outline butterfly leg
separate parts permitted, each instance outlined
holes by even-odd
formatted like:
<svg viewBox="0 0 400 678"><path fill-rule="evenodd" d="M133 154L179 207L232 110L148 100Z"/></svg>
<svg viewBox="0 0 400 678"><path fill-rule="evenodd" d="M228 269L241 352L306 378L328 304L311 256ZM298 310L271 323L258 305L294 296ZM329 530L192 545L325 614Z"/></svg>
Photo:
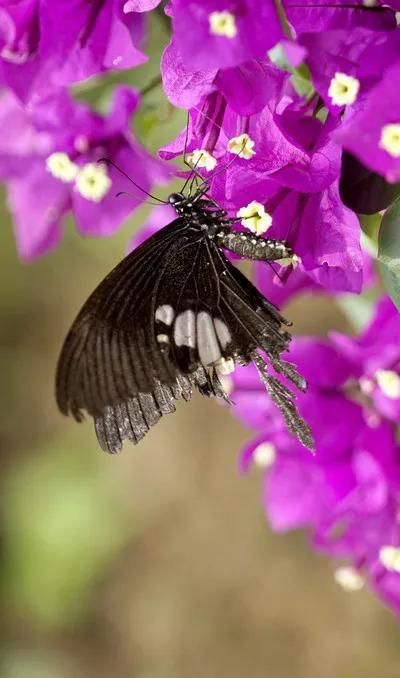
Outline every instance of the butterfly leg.
<svg viewBox="0 0 400 678"><path fill-rule="evenodd" d="M293 258L293 251L285 242L281 241L268 239L252 234L240 232L225 232L221 231L217 236L219 245L239 255L248 259L270 261L289 258Z"/></svg>

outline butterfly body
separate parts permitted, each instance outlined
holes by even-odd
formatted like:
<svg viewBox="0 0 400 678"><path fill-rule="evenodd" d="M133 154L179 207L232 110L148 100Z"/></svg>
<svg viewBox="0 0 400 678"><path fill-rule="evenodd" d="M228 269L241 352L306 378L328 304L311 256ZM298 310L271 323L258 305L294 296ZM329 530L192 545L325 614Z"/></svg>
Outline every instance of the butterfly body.
<svg viewBox="0 0 400 678"><path fill-rule="evenodd" d="M200 190L193 197L173 193L169 200L177 212L177 218L131 253L103 280L84 305L65 340L57 368L56 393L60 411L81 420L83 410L93 416L99 443L108 452L120 451L124 438L137 443L162 416L175 410L175 401L180 398L190 400L194 387L204 395L221 397L229 402L219 377L232 371L236 364L254 363L271 396L281 410L290 428L310 447L312 443L308 428L297 413L291 392L267 371L267 364L257 349L266 354L269 364L300 388L305 389L305 383L290 364L281 359L281 355L288 347L291 336L285 328L289 324L278 311L225 256L225 247L250 258L272 260L288 256L290 249L283 243L233 231L233 222L213 201L206 199Z"/></svg>

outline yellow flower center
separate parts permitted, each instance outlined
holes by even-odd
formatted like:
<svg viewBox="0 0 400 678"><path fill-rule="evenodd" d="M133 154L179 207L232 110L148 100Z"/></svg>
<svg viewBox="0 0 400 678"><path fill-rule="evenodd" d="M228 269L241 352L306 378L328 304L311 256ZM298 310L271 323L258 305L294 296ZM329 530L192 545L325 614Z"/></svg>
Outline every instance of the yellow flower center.
<svg viewBox="0 0 400 678"><path fill-rule="evenodd" d="M378 370L375 375L376 380L381 390L387 398L396 399L400 398L400 376L395 372L391 370Z"/></svg>
<svg viewBox="0 0 400 678"><path fill-rule="evenodd" d="M379 553L379 557L380 561L385 568L390 571L400 573L400 548L392 546L385 546L380 549Z"/></svg>
<svg viewBox="0 0 400 678"><path fill-rule="evenodd" d="M74 181L77 175L79 168L74 162L72 162L67 154L63 152L54 152L46 159L46 167L52 176L66 183L69 183Z"/></svg>
<svg viewBox="0 0 400 678"><path fill-rule="evenodd" d="M256 201L252 201L248 205L243 207L237 212L237 216L241 219L241 224L252 232L258 235L264 233L271 226L272 220L271 216L266 212L264 206L260 203Z"/></svg>
<svg viewBox="0 0 400 678"><path fill-rule="evenodd" d="M106 168L102 165L95 163L88 163L79 170L76 180L76 189L84 198L96 202L100 202L108 192L112 184L111 180L108 175Z"/></svg>
<svg viewBox="0 0 400 678"><path fill-rule="evenodd" d="M204 168L208 171L212 171L215 167L217 163L216 158L210 154L207 150L203 149L195 149L187 158L189 163L193 166L200 168Z"/></svg>
<svg viewBox="0 0 400 678"><path fill-rule="evenodd" d="M337 583L346 591L353 592L361 590L365 584L365 580L363 576L354 568L350 566L343 566L336 569L334 573L334 578Z"/></svg>
<svg viewBox="0 0 400 678"><path fill-rule="evenodd" d="M240 135L232 138L228 142L228 149L230 153L238 155L242 158L247 160L251 158L255 155L254 147L255 143L248 134L244 133Z"/></svg>
<svg viewBox="0 0 400 678"><path fill-rule="evenodd" d="M266 468L272 465L276 458L276 449L274 445L270 442L264 442L257 446L253 453L253 457L254 461L258 466Z"/></svg>
<svg viewBox="0 0 400 678"><path fill-rule="evenodd" d="M356 100L359 92L360 86L359 80L352 76L340 72L336 72L330 83L328 94L331 99L333 104L340 106L353 104Z"/></svg>
<svg viewBox="0 0 400 678"><path fill-rule="evenodd" d="M227 11L214 11L209 16L209 20L210 32L215 35L222 36L229 38L234 38L237 34L237 29L235 17L231 12Z"/></svg>
<svg viewBox="0 0 400 678"><path fill-rule="evenodd" d="M389 153L388 154L395 158L400 157L400 126L399 122L394 124L388 124L383 127L381 131L381 135L380 139L379 146Z"/></svg>

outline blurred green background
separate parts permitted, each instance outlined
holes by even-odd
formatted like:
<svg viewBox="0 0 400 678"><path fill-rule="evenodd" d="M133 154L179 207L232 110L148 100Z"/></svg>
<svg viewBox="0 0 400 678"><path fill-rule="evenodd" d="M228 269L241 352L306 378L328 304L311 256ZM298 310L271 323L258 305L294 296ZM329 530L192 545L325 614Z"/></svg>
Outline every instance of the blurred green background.
<svg viewBox="0 0 400 678"><path fill-rule="evenodd" d="M0 369L1 535L0 589L1 603L1 635L0 676L7 678L239 678L397 678L400 674L400 647L398 622L366 591L345 594L333 581L334 564L310 551L306 534L272 535L265 521L260 500L260 474L255 471L243 480L236 471L237 454L249 435L225 408L198 397L190 404L180 404L177 413L160 422L137 448L127 445L120 457L107 457L97 447L91 421L79 426L57 413L53 395L54 367L62 340L75 314L95 285L125 253L128 241L146 213L144 208L112 240L87 240L77 237L70 222L62 248L30 266L19 263L3 195L1 199ZM152 150L171 137L182 125L182 114L175 114L156 87L145 96L143 108L135 123L138 136ZM153 62L133 73L81 87L77 94L102 110L117 79L144 87L157 74L160 51L167 37L161 20L154 19L150 46ZM345 320L331 303L305 297L288 310L297 331L324 333L327 328L345 328Z"/></svg>

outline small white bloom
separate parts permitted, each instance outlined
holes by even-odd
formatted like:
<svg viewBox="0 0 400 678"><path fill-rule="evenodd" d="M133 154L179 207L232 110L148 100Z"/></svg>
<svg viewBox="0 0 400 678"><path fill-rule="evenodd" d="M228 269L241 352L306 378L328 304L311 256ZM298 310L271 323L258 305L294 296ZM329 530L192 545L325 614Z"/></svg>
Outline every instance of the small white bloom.
<svg viewBox="0 0 400 678"><path fill-rule="evenodd" d="M228 149L230 153L238 155L242 158L247 160L251 158L256 154L254 149L255 144L254 140L246 133L240 135L232 138L228 142Z"/></svg>
<svg viewBox="0 0 400 678"><path fill-rule="evenodd" d="M77 175L79 168L74 162L72 162L67 154L63 152L54 152L46 159L46 167L52 176L66 183L69 183L74 181Z"/></svg>
<svg viewBox="0 0 400 678"><path fill-rule="evenodd" d="M265 468L271 466L274 462L276 458L276 449L274 445L270 442L264 442L257 446L253 453L253 457L255 464L261 467Z"/></svg>
<svg viewBox="0 0 400 678"><path fill-rule="evenodd" d="M111 180L108 175L105 166L97 163L88 163L79 170L76 180L76 189L84 198L96 202L100 202L108 192L112 184Z"/></svg>
<svg viewBox="0 0 400 678"><path fill-rule="evenodd" d="M197 168L204 168L208 171L212 171L215 167L217 163L216 158L209 153L206 149L195 149L188 157L187 159L189 163Z"/></svg>
<svg viewBox="0 0 400 678"><path fill-rule="evenodd" d="M360 89L360 83L358 79L352 76L340 72L336 72L330 83L328 93L334 105L340 106L353 104L356 100Z"/></svg>
<svg viewBox="0 0 400 678"><path fill-rule="evenodd" d="M235 17L231 12L227 11L216 11L209 14L209 19L210 33L216 35L223 36L229 38L234 38L237 34L237 29Z"/></svg>
<svg viewBox="0 0 400 678"><path fill-rule="evenodd" d="M375 377L378 384L385 396L392 399L396 399L400 398L400 376L395 372L391 370L377 370Z"/></svg>
<svg viewBox="0 0 400 678"><path fill-rule="evenodd" d="M400 547L388 546L381 547L379 554L379 558L381 563L387 570L400 573Z"/></svg>
<svg viewBox="0 0 400 678"><path fill-rule="evenodd" d="M272 218L265 210L264 206L260 203L256 201L252 201L248 205L243 207L237 212L237 216L241 219L241 224L252 232L259 235L267 231L267 229L271 226Z"/></svg>
<svg viewBox="0 0 400 678"><path fill-rule="evenodd" d="M392 124L388 124L383 127L381 131L381 135L380 139L379 146L388 152L388 154L395 158L400 157L400 123L396 123Z"/></svg>
<svg viewBox="0 0 400 678"><path fill-rule="evenodd" d="M350 566L343 566L336 569L334 573L334 578L337 583L346 591L353 592L361 590L365 584L365 580L363 576L354 568Z"/></svg>

